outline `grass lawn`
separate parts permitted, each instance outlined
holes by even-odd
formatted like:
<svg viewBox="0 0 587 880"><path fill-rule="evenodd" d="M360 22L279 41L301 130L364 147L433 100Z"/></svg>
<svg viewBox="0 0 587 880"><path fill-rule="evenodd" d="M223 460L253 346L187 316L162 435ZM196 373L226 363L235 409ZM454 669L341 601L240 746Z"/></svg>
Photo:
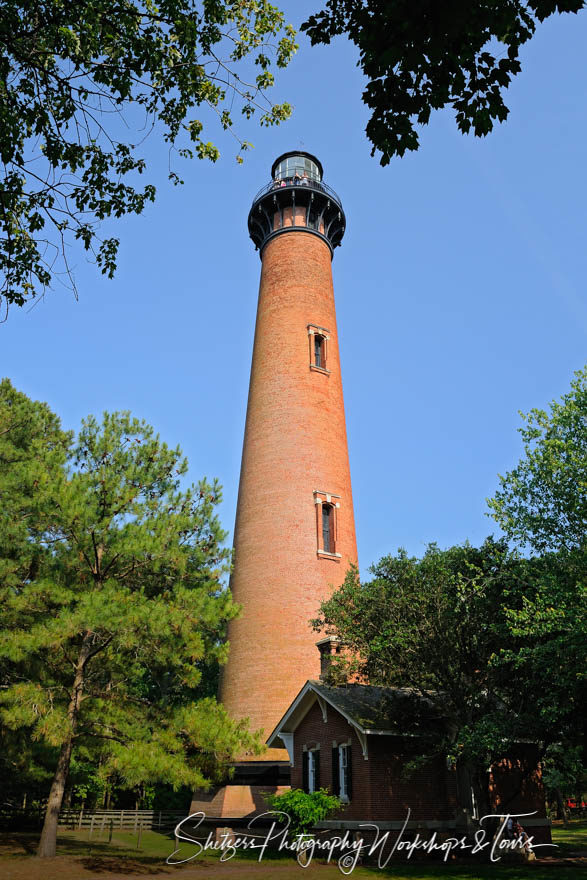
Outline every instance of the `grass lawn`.
<svg viewBox="0 0 587 880"><path fill-rule="evenodd" d="M567 856L582 851L587 855L587 819L571 820L567 827L561 824L552 825L552 833L553 843L558 844L560 855Z"/></svg>
<svg viewBox="0 0 587 880"><path fill-rule="evenodd" d="M260 864L256 859L257 853L240 853L232 860L221 862L217 853L207 852L182 866L167 866L164 859L174 850L174 838L155 832L144 832L141 841L141 849L137 849L137 836L129 832L114 832L111 844L107 835L96 835L90 840L87 832L63 832L59 834L57 858L40 862L34 856L38 834L0 834L0 880L124 880L138 879L169 880L176 876L181 880L230 880L306 880L309 876L324 880L334 880L343 876L336 865L314 862L304 870L291 857L271 858L268 853ZM467 864L441 864L424 861L413 863L398 862L383 870L373 867L356 867L351 875L356 880L369 880L392 877L396 880L517 880L574 880L587 875L587 863L563 861L559 857L571 858L581 851L587 852L587 821L579 820L568 827L558 826L553 827L553 839L562 849L550 851L558 857L556 861L492 865L471 861ZM180 856L186 858L195 851L186 844L181 844Z"/></svg>

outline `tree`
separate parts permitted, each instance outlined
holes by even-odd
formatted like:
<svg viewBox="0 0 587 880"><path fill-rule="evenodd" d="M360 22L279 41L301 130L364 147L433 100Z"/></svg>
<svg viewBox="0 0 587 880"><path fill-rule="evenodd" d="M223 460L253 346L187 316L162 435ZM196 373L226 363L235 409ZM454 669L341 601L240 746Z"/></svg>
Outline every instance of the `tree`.
<svg viewBox="0 0 587 880"><path fill-rule="evenodd" d="M113 277L119 242L114 236L100 240L97 229L101 220L139 212L156 196L153 184L137 187L138 176L147 169L139 150L147 132L159 124L164 138L180 156L218 159L218 149L205 138L203 121L195 116L195 108L208 109L239 142L240 153L250 145L233 130L233 112L239 110L248 118L259 112L261 125L276 125L291 114L290 104L272 105L264 93L273 83L272 63L284 68L297 48L292 27L284 24L284 15L266 0L161 0L156 4L149 0L4 0L0 10L0 152L4 171L0 188L0 294L5 305L21 304L43 291L57 277L75 286L66 251L72 240L79 240L94 256L103 274ZM176 170L168 174L174 183L182 182Z"/></svg>
<svg viewBox="0 0 587 880"><path fill-rule="evenodd" d="M371 684L409 687L432 703L445 723L437 729L431 726L421 738L422 758L439 755L451 757L470 780L482 815L490 812L487 767L513 754L519 742L535 742L543 752L549 744L569 738L579 721L586 689L579 673L584 652L578 627L562 614L558 619L558 629L526 632L524 622L528 600L539 603L544 582L548 575L558 583L563 575L539 560L522 559L509 551L505 542L488 538L479 549L466 544L442 550L431 544L421 559L409 558L404 551L385 557L371 569L374 580L360 583L356 569L350 571L342 587L322 605L314 628L339 637L349 650L332 663L334 680L355 673ZM557 653L564 637L569 645L565 664Z"/></svg>
<svg viewBox="0 0 587 880"><path fill-rule="evenodd" d="M511 660L517 666L529 663L537 670L544 670L548 677L548 689L537 694L537 712L542 718L556 712L555 694L575 709L552 742L546 754L546 781L557 796L560 812L565 816L561 790L585 755L585 735L580 708L586 703L585 682L587 631L587 368L575 373L570 390L560 401L552 401L549 412L537 409L521 415L524 423L520 429L524 444L524 456L513 470L500 477L500 488L488 503L493 516L511 541L541 555L527 563L540 568L536 591L524 596L522 606L508 611L510 628L523 642L523 650Z"/></svg>
<svg viewBox="0 0 587 880"><path fill-rule="evenodd" d="M419 141L416 126L428 124L432 111L447 107L454 108L458 128L465 134L471 130L479 137L491 132L495 120L503 122L509 114L502 95L520 69L519 50L534 34L538 23L557 12L576 12L584 7L583 0L409 0L327 0L324 10L311 16L301 27L310 37L312 44L329 43L334 36L344 34L359 48L359 64L368 81L362 100L373 112L365 130L373 146L371 154L379 150L381 165L387 165L393 156L418 149Z"/></svg>
<svg viewBox="0 0 587 880"><path fill-rule="evenodd" d="M525 424L519 429L524 442L525 456L512 471L499 478L501 487L488 502L492 515L510 540L522 546L527 545L536 551L586 549L587 529L587 367L575 373L570 392L559 402L552 401L549 412L535 408L527 415L520 413Z"/></svg>
<svg viewBox="0 0 587 880"><path fill-rule="evenodd" d="M0 697L0 719L5 727L54 749L54 772L38 855L55 855L57 820L74 751L84 762L93 756L104 778L114 775L130 787L146 781L205 787L224 772L224 764L238 750L259 748L256 736L248 734L245 722L233 722L206 692L203 670L226 657L225 625L238 612L220 581L228 569L229 551L221 546L225 535L213 510L220 499L219 485L203 481L184 490L179 486L188 466L179 449L168 448L148 425L124 414L105 414L101 425L89 416L74 445L44 404L32 403L5 382L0 387L0 496L2 512L0 603L0 658L4 665L5 686ZM15 520L26 539L15 554L10 529ZM19 492L13 469L16 460L24 489ZM29 488L41 486L41 510ZM25 412L34 414L31 422L20 421Z"/></svg>
<svg viewBox="0 0 587 880"><path fill-rule="evenodd" d="M19 585L35 577L38 571L40 547L30 539L32 521L42 533L48 524L51 510L51 491L62 472L72 435L62 430L58 419L45 404L34 402L14 389L8 380L0 382L0 603L12 591L19 590ZM37 743L23 741L18 732L0 727L0 772L4 781L2 799L17 808L35 800L47 784L47 761L51 759L50 750ZM0 652L0 693L17 680L16 670Z"/></svg>

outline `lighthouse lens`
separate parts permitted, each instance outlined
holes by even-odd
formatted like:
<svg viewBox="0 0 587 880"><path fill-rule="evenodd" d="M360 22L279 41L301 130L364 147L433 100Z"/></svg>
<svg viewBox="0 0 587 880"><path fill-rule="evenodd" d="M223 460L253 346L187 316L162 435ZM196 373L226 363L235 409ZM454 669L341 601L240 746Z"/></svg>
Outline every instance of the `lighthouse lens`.
<svg viewBox="0 0 587 880"><path fill-rule="evenodd" d="M316 163L304 156L290 156L280 162L275 169L275 179L288 180L293 180L297 177L301 179L306 178L318 182L320 181L320 173Z"/></svg>

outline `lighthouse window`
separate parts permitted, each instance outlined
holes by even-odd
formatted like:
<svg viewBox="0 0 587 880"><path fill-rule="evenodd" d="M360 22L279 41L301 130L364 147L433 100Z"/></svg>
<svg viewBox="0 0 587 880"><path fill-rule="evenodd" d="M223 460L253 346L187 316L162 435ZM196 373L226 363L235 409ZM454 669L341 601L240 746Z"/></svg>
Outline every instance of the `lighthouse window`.
<svg viewBox="0 0 587 880"><path fill-rule="evenodd" d="M312 324L308 324L309 348L309 363L310 369L316 369L323 373L328 373L327 365L328 357L328 347L329 333L325 328Z"/></svg>
<svg viewBox="0 0 587 880"><path fill-rule="evenodd" d="M318 334L314 334L314 361L316 367L325 368L324 347L324 337Z"/></svg>
<svg viewBox="0 0 587 880"><path fill-rule="evenodd" d="M316 532L317 552L318 556L333 561L341 560L342 556L338 549L339 518L341 505L340 496L316 488L313 493L316 513Z"/></svg>
<svg viewBox="0 0 587 880"><path fill-rule="evenodd" d="M323 548L324 552L330 553L334 553L334 524L333 507L328 504L322 504L322 526Z"/></svg>

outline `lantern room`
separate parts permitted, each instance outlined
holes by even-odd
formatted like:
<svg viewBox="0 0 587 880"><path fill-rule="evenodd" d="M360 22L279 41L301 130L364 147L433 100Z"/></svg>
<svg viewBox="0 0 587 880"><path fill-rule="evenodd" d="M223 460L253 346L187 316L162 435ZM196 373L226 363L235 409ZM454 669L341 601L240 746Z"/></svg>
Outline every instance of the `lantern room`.
<svg viewBox="0 0 587 880"><path fill-rule="evenodd" d="M341 243L346 227L346 221L340 198L335 191L324 182L322 165L314 155L300 151L293 151L280 155L271 167L271 180L255 195L248 219L249 233L257 249L262 253L264 246L275 236L284 232L301 231L317 235L326 243L332 255L335 248Z"/></svg>

